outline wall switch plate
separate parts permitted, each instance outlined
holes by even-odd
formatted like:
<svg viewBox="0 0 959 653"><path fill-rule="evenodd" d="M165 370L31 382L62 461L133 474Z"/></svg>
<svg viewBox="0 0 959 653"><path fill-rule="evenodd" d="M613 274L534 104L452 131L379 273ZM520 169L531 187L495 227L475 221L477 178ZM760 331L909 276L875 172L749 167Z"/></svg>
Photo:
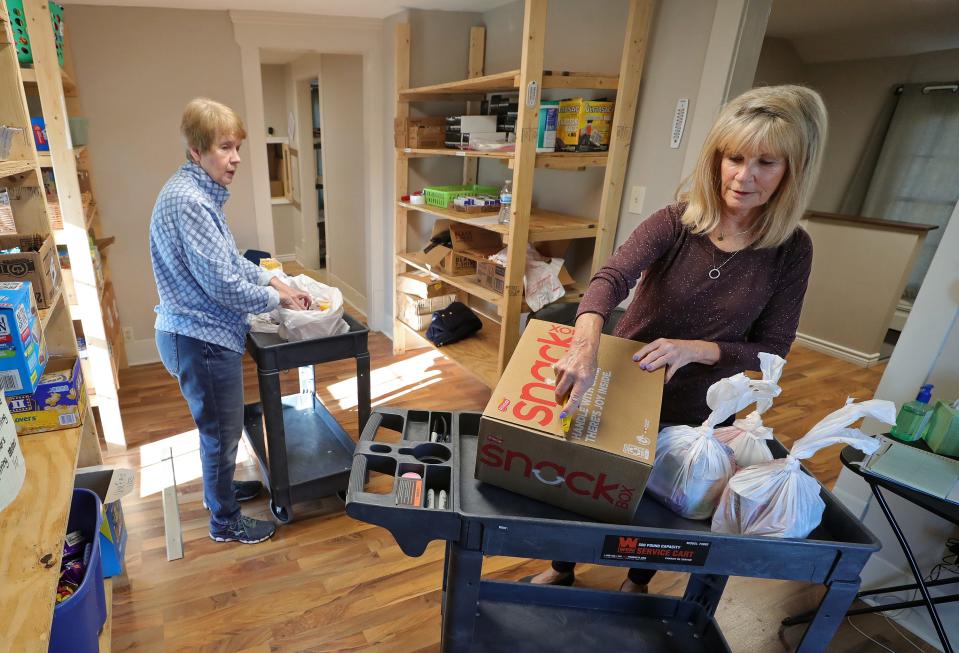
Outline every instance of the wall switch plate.
<svg viewBox="0 0 959 653"><path fill-rule="evenodd" d="M134 332L132 327L123 327L122 331L124 340L128 342L134 340Z"/></svg>
<svg viewBox="0 0 959 653"><path fill-rule="evenodd" d="M635 214L641 214L642 212L645 194L645 186L636 185L631 187L630 191L628 209L629 212Z"/></svg>

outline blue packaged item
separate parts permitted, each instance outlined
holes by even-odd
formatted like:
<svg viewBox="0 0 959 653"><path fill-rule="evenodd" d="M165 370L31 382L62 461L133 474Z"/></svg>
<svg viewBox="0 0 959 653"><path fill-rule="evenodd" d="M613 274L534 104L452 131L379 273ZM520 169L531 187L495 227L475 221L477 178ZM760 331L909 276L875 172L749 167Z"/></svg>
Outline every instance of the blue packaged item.
<svg viewBox="0 0 959 653"><path fill-rule="evenodd" d="M121 503L121 498L134 487L134 476L132 470L115 468L110 466L96 466L77 469L75 477L74 487L88 489L96 494L103 504L103 519L99 535L100 554L104 579L120 575L123 570L127 535Z"/></svg>
<svg viewBox="0 0 959 653"><path fill-rule="evenodd" d="M31 282L0 282L0 388L9 396L32 394L36 389L47 362L47 352Z"/></svg>
<svg viewBox="0 0 959 653"><path fill-rule="evenodd" d="M55 606L50 634L49 653L99 653L98 634L106 619L106 606L100 550L100 541L96 534L100 531L102 517L100 500L94 492L84 489L74 489L67 529L68 534L79 531L86 540L92 544L83 579L74 593Z"/></svg>

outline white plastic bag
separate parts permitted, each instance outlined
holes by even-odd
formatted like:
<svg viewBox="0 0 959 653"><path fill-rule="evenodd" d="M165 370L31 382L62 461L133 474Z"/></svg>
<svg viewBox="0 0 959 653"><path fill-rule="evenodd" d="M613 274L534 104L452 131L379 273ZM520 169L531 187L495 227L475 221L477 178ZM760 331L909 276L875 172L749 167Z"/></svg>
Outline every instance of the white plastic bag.
<svg viewBox="0 0 959 653"><path fill-rule="evenodd" d="M820 483L801 469L800 461L809 458L822 448L839 443L849 444L868 454L875 452L881 442L877 439L849 426L860 418L868 416L886 423L895 423L896 407L891 401L870 400L855 404L850 398L845 406L827 416L813 427L808 433L793 444L790 454L785 458L749 467L735 474L724 491L712 521L712 531L727 533L798 538L807 537L821 522L825 504L820 497Z"/></svg>
<svg viewBox="0 0 959 653"><path fill-rule="evenodd" d="M278 334L279 326L275 319L272 311L267 313L255 314L250 317L250 328L252 332L267 333Z"/></svg>
<svg viewBox="0 0 959 653"><path fill-rule="evenodd" d="M760 366L763 376L761 380L751 380L750 385L756 397L757 408L744 418L735 420L731 426L716 429L714 434L716 439L730 447L733 452L737 466L742 468L770 461L773 457L765 441L773 439L773 430L763 425L761 415L772 406L772 400L782 392L778 384L786 360L776 355L764 352L759 354Z"/></svg>
<svg viewBox="0 0 959 653"><path fill-rule="evenodd" d="M538 311L544 306L561 298L565 295L565 290L559 278L559 274L565 259L545 257L529 243L527 247L524 275L524 291L525 301L532 311ZM507 250L505 248L499 252L488 257L499 265L506 266Z"/></svg>
<svg viewBox="0 0 959 653"><path fill-rule="evenodd" d="M321 283L306 275L299 275L286 280L291 287L308 293L313 298L310 309L301 311L278 307L275 311L276 320L279 324L279 336L291 341L309 340L343 334L349 330L348 324L342 319L343 311L343 298L340 290Z"/></svg>
<svg viewBox="0 0 959 653"><path fill-rule="evenodd" d="M756 400L748 377L741 373L712 384L708 390L706 400L712 412L704 423L697 427L683 425L664 428L658 435L655 463L647 485L648 490L673 511L688 519L707 519L712 515L723 489L736 470L732 451L714 437L715 425L722 422Z"/></svg>

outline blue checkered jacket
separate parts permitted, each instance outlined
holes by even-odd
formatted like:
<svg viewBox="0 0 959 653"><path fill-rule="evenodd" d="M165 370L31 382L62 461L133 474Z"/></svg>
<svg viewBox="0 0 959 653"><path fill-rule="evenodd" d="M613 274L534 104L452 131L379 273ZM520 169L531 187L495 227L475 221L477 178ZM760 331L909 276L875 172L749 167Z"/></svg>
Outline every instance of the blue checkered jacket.
<svg viewBox="0 0 959 653"><path fill-rule="evenodd" d="M216 344L242 353L249 326L247 315L271 310L279 304L279 292L267 285L274 274L263 270L246 259L239 253L223 212L223 205L229 197L229 191L217 183L196 163L185 163L167 182L158 196L152 215L150 227L151 258L160 301L156 309L155 329L179 334Z"/></svg>

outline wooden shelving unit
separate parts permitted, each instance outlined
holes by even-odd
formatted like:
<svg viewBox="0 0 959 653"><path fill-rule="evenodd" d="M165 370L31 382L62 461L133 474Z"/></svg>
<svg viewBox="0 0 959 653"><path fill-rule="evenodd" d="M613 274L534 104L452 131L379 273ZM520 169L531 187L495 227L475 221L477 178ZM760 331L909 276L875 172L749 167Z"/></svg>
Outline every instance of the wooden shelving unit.
<svg viewBox="0 0 959 653"><path fill-rule="evenodd" d="M18 437L24 458L26 474L23 486L13 502L0 512L0 613L4 616L0 636L0 651L16 651L20 653L45 653L48 648L58 578L76 467L100 464L102 460L95 419L89 408L81 425L73 428ZM7 160L0 162L0 184L22 191L22 199L13 207L17 232L51 234L41 171L33 142L24 84L12 41L5 2L0 2L0 124L21 128L23 132L16 138ZM40 324L50 356L74 357L78 355L76 337L62 286L47 309L40 310ZM26 11L31 23L42 21L52 54L53 40L45 2L41 14L36 13L40 3L27 1ZM39 64L44 60L43 36L32 43Z"/></svg>
<svg viewBox="0 0 959 653"><path fill-rule="evenodd" d="M433 273L458 291L460 301L470 303L473 299L495 307L494 316L474 305L485 324L479 334L440 350L491 387L496 384L518 341L521 314L527 310L522 293L527 243L593 239L592 273L605 262L613 249L652 11L653 0L630 0L625 41L618 75L543 70L547 0L525 0L521 64L519 69L484 76L485 27L471 29L466 79L410 88L410 25L398 24L396 30L396 119L409 118L412 103L455 100L467 102L467 113L477 113L477 102L493 92L518 92L520 100L516 126L517 141L511 151L469 151L450 149L396 148L395 187L394 268L396 275L413 268ZM399 197L408 194L410 160L425 157L460 157L463 161L463 184L476 183L478 160L498 160L512 169L512 217L509 225L497 225L494 214L470 214L400 201ZM417 249L419 244L407 242L409 211L477 226L500 234L508 250L506 269L506 292L502 295L479 285L473 276L454 277L432 271ZM574 153L557 152L537 153L534 145L542 89L601 90L617 94L608 152ZM535 168L572 171L604 167L599 213L594 217L581 217L537 209L531 205ZM423 337L396 317L394 321L394 350L399 353L414 345L430 344ZM586 291L584 281L568 288L564 301L578 301Z"/></svg>
<svg viewBox="0 0 959 653"><path fill-rule="evenodd" d="M23 0L34 59L32 68L21 68L26 94L38 97L46 127L49 152L39 153L40 167L52 169L64 228L53 231L56 243L67 247L70 263L65 280L72 318L81 323L86 342L89 377L86 381L88 389L94 389L89 402L98 411L105 441L110 444L126 445L118 401L119 367L126 364L125 345L118 321L110 321L106 315L114 309L102 304L110 278L108 255L98 250L97 254L91 251L90 239L100 243L104 238L95 200L96 192L90 172L89 149L86 145L74 147L69 129L69 116L84 116L77 86L73 80L69 41L64 42L65 67L58 65L52 32L48 28L50 16L45 0ZM95 199L85 207L83 197L86 192ZM99 258L100 274L95 270Z"/></svg>

